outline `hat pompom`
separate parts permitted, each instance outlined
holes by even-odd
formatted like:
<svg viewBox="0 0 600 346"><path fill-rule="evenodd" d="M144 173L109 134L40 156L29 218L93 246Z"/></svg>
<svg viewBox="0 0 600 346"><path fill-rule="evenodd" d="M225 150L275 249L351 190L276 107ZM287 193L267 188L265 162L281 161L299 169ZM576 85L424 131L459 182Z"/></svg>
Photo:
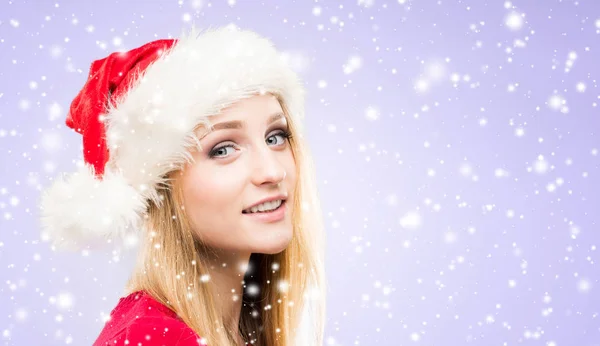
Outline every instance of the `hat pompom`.
<svg viewBox="0 0 600 346"><path fill-rule="evenodd" d="M96 177L93 166L86 164L76 172L68 175L66 179L60 178L43 194L41 204L42 240L51 241L57 248L72 250L103 245L97 240L104 240L104 245L113 238L119 237L124 239L135 235L147 207L147 202L135 188L128 184L122 174L107 169L104 173L101 180Z"/></svg>

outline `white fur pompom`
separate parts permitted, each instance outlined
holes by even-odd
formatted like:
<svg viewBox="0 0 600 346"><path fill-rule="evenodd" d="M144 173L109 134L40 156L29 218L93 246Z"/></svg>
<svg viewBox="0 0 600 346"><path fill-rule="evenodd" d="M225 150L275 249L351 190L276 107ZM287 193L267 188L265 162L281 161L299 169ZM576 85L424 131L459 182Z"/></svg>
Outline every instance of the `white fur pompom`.
<svg viewBox="0 0 600 346"><path fill-rule="evenodd" d="M41 203L42 223L42 239L51 241L58 247L64 249L77 250L88 246L95 247L103 245L112 237L126 237L134 234L140 224L141 218L147 207L145 200L132 186L128 184L121 174L108 171L104 173L101 180L95 177L93 167L86 164L78 172L70 174L66 179L59 179L43 194Z"/></svg>

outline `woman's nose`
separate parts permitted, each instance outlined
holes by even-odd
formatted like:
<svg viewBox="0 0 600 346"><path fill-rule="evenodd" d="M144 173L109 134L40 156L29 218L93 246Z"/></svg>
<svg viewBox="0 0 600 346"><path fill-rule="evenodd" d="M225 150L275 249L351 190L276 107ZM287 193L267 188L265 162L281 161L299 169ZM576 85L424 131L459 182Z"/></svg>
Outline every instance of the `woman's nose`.
<svg viewBox="0 0 600 346"><path fill-rule="evenodd" d="M252 180L255 185L270 184L278 184L284 180L286 176L285 168L282 164L276 152L275 152L270 148L257 150L252 158L254 170Z"/></svg>

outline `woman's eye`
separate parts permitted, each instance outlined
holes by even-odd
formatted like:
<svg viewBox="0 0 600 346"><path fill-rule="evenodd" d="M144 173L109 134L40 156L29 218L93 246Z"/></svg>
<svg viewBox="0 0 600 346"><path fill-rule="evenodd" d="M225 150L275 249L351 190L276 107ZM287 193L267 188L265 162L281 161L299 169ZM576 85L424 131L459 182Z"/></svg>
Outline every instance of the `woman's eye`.
<svg viewBox="0 0 600 346"><path fill-rule="evenodd" d="M228 155L226 155L228 151L227 149L231 149L231 152L235 151L233 145L229 144L231 145L227 145L213 149L210 153L209 155L211 158L214 157L225 157Z"/></svg>
<svg viewBox="0 0 600 346"><path fill-rule="evenodd" d="M267 142L270 144L279 145L283 144L286 140L290 138L292 136L287 132L283 131L272 135L269 137L268 136ZM273 141L272 139L280 136L281 140L280 142L277 142L277 140Z"/></svg>
<svg viewBox="0 0 600 346"><path fill-rule="evenodd" d="M209 154L209 158L224 158L235 152L235 148L234 144L229 144L214 148ZM267 144L271 145L280 146L284 144L284 143L291 138L291 133L284 131L279 132L272 135L267 138Z"/></svg>

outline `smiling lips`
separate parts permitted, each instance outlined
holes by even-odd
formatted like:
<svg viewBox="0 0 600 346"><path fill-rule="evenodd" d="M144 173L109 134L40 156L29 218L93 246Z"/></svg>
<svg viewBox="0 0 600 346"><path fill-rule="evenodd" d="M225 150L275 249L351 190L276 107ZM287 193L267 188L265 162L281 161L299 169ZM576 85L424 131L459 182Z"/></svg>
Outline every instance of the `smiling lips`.
<svg viewBox="0 0 600 346"><path fill-rule="evenodd" d="M287 198L287 196L283 194L279 194L281 195L272 196L261 200L247 208L243 210L243 213L253 213L258 211L261 212L270 210L275 209L279 206L280 203L284 203Z"/></svg>
<svg viewBox="0 0 600 346"><path fill-rule="evenodd" d="M285 200L274 200L276 201L264 203L253 207L248 211L243 211L243 214L248 216L255 220L268 223L280 221L285 218L286 213L287 209L287 204Z"/></svg>
<svg viewBox="0 0 600 346"><path fill-rule="evenodd" d="M285 201L283 200L279 199L277 200L263 203L256 206L254 206L243 211L243 213L267 212L272 211L280 207L280 205Z"/></svg>

